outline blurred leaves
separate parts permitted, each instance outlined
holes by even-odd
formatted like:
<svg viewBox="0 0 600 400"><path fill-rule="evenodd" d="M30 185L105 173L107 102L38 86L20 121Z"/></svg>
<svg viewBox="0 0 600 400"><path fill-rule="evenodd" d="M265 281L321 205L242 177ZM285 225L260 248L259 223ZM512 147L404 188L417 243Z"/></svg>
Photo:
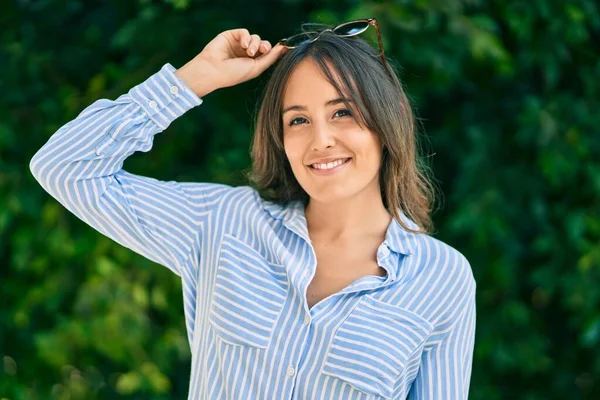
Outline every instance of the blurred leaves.
<svg viewBox="0 0 600 400"><path fill-rule="evenodd" d="M477 337L470 399L600 399L600 81L600 10L595 0L490 0L305 1L301 0L247 2L231 0L220 3L187 0L91 1L8 1L0 5L0 91L0 289L2 304L0 308L0 399L179 399L187 397L190 355L183 315L181 286L177 276L94 232L46 194L31 177L27 163L49 136L97 98L116 98L169 62L180 68L220 31L243 26L273 42L296 31L302 22L315 21L329 23L372 16L379 20L387 58L394 61L417 113L424 150L444 193L444 208L434 216L439 238L463 252L473 267L478 286ZM240 171L248 167L253 113L267 76L211 94L202 106L183 117L155 139L153 152L133 155L124 166L129 171L166 180L242 183Z"/></svg>

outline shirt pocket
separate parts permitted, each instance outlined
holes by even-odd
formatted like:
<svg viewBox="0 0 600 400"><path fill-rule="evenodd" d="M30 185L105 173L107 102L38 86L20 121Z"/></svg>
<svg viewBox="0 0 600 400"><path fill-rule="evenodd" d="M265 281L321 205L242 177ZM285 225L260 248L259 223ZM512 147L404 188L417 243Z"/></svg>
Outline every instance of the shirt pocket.
<svg viewBox="0 0 600 400"><path fill-rule="evenodd" d="M422 351L424 343L433 330L433 326L425 319L405 309L385 303L367 295L338 328L328 349L321 372L344 381L359 390L376 398L391 398L396 384L403 374L407 363L413 354Z"/></svg>
<svg viewBox="0 0 600 400"><path fill-rule="evenodd" d="M286 271L282 265L268 261L256 250L248 244L232 235L224 234L219 254L217 275L213 292L211 307L208 318L218 337L229 344L262 348L267 348L271 340L272 335L287 296L288 288L288 283Z"/></svg>

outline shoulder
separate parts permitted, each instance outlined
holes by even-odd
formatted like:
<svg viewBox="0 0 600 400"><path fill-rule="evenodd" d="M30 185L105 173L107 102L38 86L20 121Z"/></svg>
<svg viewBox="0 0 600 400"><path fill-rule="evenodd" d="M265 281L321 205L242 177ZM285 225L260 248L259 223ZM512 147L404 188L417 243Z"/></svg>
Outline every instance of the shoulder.
<svg viewBox="0 0 600 400"><path fill-rule="evenodd" d="M191 208L200 214L207 212L213 213L214 211L235 210L246 208L262 208L262 202L257 192L252 188L248 186L233 186L220 183L198 182L185 182L169 181L165 184L170 191L181 194L181 198L184 199Z"/></svg>
<svg viewBox="0 0 600 400"><path fill-rule="evenodd" d="M466 257L459 251L450 245L438 239L426 234L418 234L416 239L417 245L413 256L418 259L417 263L418 271L422 278L429 279L433 276L449 279L453 281L459 280L466 283L475 284L471 266ZM443 285L447 285L451 282L439 282Z"/></svg>
<svg viewBox="0 0 600 400"><path fill-rule="evenodd" d="M248 216L259 214L264 214L264 217L271 219L280 220L290 216L295 209L295 204L280 204L263 199L260 194L254 187L244 186L230 187L224 194L221 201L221 208L223 212L240 214Z"/></svg>

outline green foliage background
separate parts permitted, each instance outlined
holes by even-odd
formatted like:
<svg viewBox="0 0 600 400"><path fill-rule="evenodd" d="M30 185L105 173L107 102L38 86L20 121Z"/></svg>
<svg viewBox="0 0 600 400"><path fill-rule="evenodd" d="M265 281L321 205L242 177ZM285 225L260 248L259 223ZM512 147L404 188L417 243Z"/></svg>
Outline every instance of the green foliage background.
<svg viewBox="0 0 600 400"><path fill-rule="evenodd" d="M165 61L180 67L222 30L243 26L273 42L296 31L302 21L338 22L359 17L377 16L383 31L386 54L400 66L400 74L421 121L425 149L444 196L443 208L434 215L438 237L464 253L471 263L478 284L476 341L470 399L600 399L600 38L600 10L597 0L519 0L273 1L232 1L152 0L128 1L22 0L0 4L0 357L0 399L184 399L187 393L190 356L184 325L180 282L176 276L98 234L59 205L34 180L28 169L29 160L53 132L98 98L115 98L157 71ZM253 114L265 77L208 95L203 105L185 115L155 139L153 152L133 155L124 166L128 171L167 180L224 182L235 185L244 183L241 171L248 167Z"/></svg>

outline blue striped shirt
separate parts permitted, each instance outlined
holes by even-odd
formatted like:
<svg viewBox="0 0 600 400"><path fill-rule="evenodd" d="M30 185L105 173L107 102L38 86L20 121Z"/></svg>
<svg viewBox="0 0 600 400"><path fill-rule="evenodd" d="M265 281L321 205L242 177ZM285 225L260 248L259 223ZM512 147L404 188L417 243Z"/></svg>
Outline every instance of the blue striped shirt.
<svg viewBox="0 0 600 400"><path fill-rule="evenodd" d="M177 76L169 63L159 71L115 100L100 99L85 109L76 118L60 128L34 156L29 167L40 185L67 209L96 230L132 250L168 268L181 277L187 331L192 357L188 399L467 399L470 380L475 328L475 283L469 263L461 253L429 235L408 233L392 220L377 253L377 263L386 270L386 276L367 275L309 308L305 295L316 269L316 256L310 240L302 203L292 202L283 207L264 200L249 186L233 187L221 184L162 181L129 173L122 169L123 161L135 151L150 151L154 135L165 130L171 122L202 102Z"/></svg>

